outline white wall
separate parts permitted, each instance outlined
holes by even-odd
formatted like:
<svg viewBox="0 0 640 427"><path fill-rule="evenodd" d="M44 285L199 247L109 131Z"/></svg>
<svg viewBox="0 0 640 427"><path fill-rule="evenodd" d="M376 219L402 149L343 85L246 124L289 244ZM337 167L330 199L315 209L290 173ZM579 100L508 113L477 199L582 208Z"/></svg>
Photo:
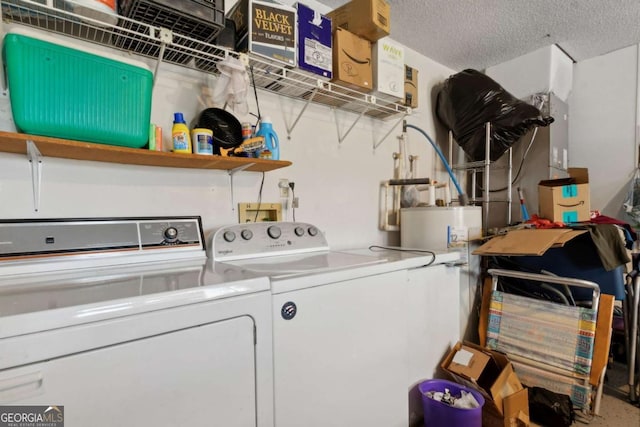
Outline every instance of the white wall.
<svg viewBox="0 0 640 427"><path fill-rule="evenodd" d="M549 46L487 69L486 73L515 96L521 98L539 91L551 91L569 103L569 167L588 167L590 176L591 210L600 210L605 215L626 219L620 210L637 163L636 127L638 123L638 46L633 46L571 65L570 59L555 46Z"/></svg>
<svg viewBox="0 0 640 427"><path fill-rule="evenodd" d="M262 115L271 115L281 143L281 159L293 161L293 166L265 173L262 202L280 202L277 182L281 177L295 182L295 193L301 202L294 219L315 224L326 233L332 248L360 247L375 244L398 244L398 234L378 231L379 187L381 181L393 178L392 152L398 151L397 137L402 129L395 119L386 123L363 117L341 145L337 137L337 128L343 134L358 116L338 111L334 115L330 107L311 104L288 139L284 122L291 123L303 106L302 102L258 91ZM23 155L0 153L0 218L36 218L114 216L201 215L207 231L222 225L238 222L237 212L232 205L227 171L166 168L113 164L52 158L44 158L40 211L34 211L29 163ZM152 122L163 126L165 143L168 147L173 112L182 111L189 122L202 108L198 96L209 79L207 75L162 63L159 71L153 95ZM406 62L419 69L420 108L407 120L435 137L435 127L431 101L431 88L455 71L407 49ZM445 179L442 167L434 163L434 153L424 138L414 131L409 132L409 152L420 157L418 168L422 176ZM234 176L234 202L257 202L262 173L240 172ZM395 129L375 151L372 146L395 124ZM10 118L4 116L0 123L2 130L11 130ZM0 99L0 110L6 109L7 96L5 92ZM249 103L251 111L256 112L255 103L252 96ZM286 219L292 220L292 211L286 210Z"/></svg>
<svg viewBox="0 0 640 427"><path fill-rule="evenodd" d="M569 101L570 118L569 123L569 157L571 166L583 166L589 168L591 194L591 209L600 209L603 214L617 217L637 162L636 145L637 107L638 81L638 46L632 46L608 54L577 63L574 68L573 88Z"/></svg>
<svg viewBox="0 0 640 427"><path fill-rule="evenodd" d="M553 92L562 100L566 102L572 87L572 60L555 45L550 45L486 69L485 73L500 84L515 97L521 99L540 92Z"/></svg>

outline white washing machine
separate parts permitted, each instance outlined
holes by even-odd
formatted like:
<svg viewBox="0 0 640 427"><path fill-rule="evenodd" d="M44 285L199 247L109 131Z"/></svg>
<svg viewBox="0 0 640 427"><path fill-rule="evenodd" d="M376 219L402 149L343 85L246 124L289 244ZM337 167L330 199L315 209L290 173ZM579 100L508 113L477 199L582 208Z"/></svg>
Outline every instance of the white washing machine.
<svg viewBox="0 0 640 427"><path fill-rule="evenodd" d="M384 259L388 262L402 262L408 269L408 282L405 308L408 320L408 374L406 385L408 392L408 408L409 426L414 427L423 426L423 414L422 397L418 387L422 381L438 377L439 364L459 340L460 330L458 321L459 315L460 281L459 252L427 251L424 247L419 249L411 248L364 249L349 251L349 253L373 255ZM435 256L428 256L428 252L433 252Z"/></svg>
<svg viewBox="0 0 640 427"><path fill-rule="evenodd" d="M454 251L459 251L461 256L460 281L460 334L460 339L476 342L478 338L477 327L477 316L474 311L477 307L479 297L481 274L481 256L471 254L481 243L482 231L482 208L478 206L464 206L442 207L430 206L426 207L403 208L400 213L401 221L401 247L435 249Z"/></svg>
<svg viewBox="0 0 640 427"><path fill-rule="evenodd" d="M273 427L272 329L270 284L266 277L248 273L213 271L207 261L199 218L176 218L0 221L0 405L40 405L40 412L51 406L59 407L68 426L202 426Z"/></svg>
<svg viewBox="0 0 640 427"><path fill-rule="evenodd" d="M232 268L270 277L273 297L274 379L275 418L277 427L351 427L355 426L380 427L406 427L408 423L408 404L407 381L409 366L409 341L407 300L409 288L408 269L432 261L430 256L391 259L366 252L330 251L325 236L310 223L248 223L221 228L213 235L210 247L216 270ZM441 255L436 255L436 262L442 262ZM455 254L444 257L457 258Z"/></svg>

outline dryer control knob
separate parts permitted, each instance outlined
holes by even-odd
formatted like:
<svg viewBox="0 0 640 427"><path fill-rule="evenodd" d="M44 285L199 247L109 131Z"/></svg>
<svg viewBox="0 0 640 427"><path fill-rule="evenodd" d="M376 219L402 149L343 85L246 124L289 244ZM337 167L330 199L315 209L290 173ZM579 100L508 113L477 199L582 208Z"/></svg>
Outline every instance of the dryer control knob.
<svg viewBox="0 0 640 427"><path fill-rule="evenodd" d="M296 227L295 227L294 231L296 235L300 237L304 235L304 231L305 232L303 227L298 227L300 226Z"/></svg>
<svg viewBox="0 0 640 427"><path fill-rule="evenodd" d="M281 235L281 230L279 227L275 226L269 226L267 230L268 236L274 239L275 239L279 238Z"/></svg>
<svg viewBox="0 0 640 427"><path fill-rule="evenodd" d="M236 236L234 232L230 231L225 231L223 234L223 236L224 240L228 242L232 242L235 240Z"/></svg>
<svg viewBox="0 0 640 427"><path fill-rule="evenodd" d="M309 226L308 232L310 236L316 236L318 233L318 229L315 227L311 226L310 228Z"/></svg>
<svg viewBox="0 0 640 427"><path fill-rule="evenodd" d="M249 230L246 229L241 231L241 237L245 240L249 240L253 237L253 233Z"/></svg>

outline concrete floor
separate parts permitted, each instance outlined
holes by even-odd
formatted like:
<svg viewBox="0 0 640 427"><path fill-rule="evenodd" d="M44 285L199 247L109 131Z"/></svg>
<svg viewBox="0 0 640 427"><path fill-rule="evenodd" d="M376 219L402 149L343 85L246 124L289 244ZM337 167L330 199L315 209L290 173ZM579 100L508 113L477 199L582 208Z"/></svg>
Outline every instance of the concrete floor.
<svg viewBox="0 0 640 427"><path fill-rule="evenodd" d="M619 362L613 362L609 367L607 371L607 379L604 386L603 397L600 410L600 416L595 416L588 425L591 427L605 427L609 426L624 427L640 427L640 407L636 401L635 405L630 403L628 397L628 379L626 365Z"/></svg>

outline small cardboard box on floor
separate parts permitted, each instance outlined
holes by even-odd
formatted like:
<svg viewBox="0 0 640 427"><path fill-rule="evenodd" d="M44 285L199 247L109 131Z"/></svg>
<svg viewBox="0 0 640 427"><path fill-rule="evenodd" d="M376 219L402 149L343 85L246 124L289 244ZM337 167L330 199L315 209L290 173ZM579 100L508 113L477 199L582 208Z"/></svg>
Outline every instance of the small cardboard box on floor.
<svg viewBox="0 0 640 427"><path fill-rule="evenodd" d="M483 427L496 427L529 426L529 413L528 392L522 385L514 371L510 361L504 354L483 348L477 345L467 342L463 343L458 342L442 362L441 367L453 377L457 382L478 390L486 400L483 409Z"/></svg>
<svg viewBox="0 0 640 427"><path fill-rule="evenodd" d="M572 223L590 220L590 192L587 168L568 168L570 178L541 181L538 186L539 208L539 216L556 222Z"/></svg>

